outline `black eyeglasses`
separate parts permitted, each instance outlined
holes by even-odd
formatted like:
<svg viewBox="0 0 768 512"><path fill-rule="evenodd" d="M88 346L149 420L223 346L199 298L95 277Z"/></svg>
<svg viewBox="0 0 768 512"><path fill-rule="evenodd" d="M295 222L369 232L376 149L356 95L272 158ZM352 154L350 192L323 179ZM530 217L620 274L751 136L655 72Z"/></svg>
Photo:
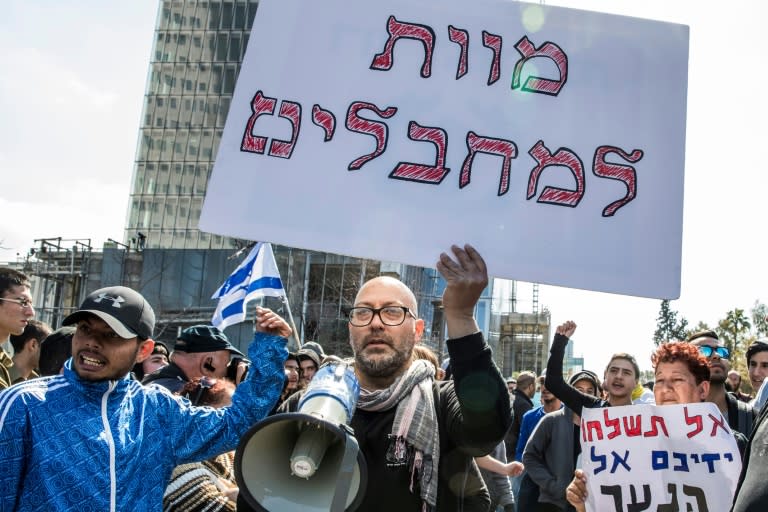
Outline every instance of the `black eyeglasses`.
<svg viewBox="0 0 768 512"><path fill-rule="evenodd" d="M202 377L198 383L198 389L193 399L188 394L187 397L191 402L193 406L199 406L204 400L206 393L216 384L217 380L206 377Z"/></svg>
<svg viewBox="0 0 768 512"><path fill-rule="evenodd" d="M407 314L416 319L417 317L412 313L408 307L400 306L386 306L381 308L359 307L350 308L348 312L348 318L351 325L357 327L363 327L369 325L372 321L377 313L381 321L384 325L391 326L399 326L404 322Z"/></svg>
<svg viewBox="0 0 768 512"><path fill-rule="evenodd" d="M12 299L10 298L0 298L3 301L16 303L24 309L29 308L33 308L32 302L29 300L25 298Z"/></svg>
<svg viewBox="0 0 768 512"><path fill-rule="evenodd" d="M698 347L700 353L706 357L710 358L714 352L722 359L729 359L730 355L730 352L728 348L724 346L714 347L703 345Z"/></svg>

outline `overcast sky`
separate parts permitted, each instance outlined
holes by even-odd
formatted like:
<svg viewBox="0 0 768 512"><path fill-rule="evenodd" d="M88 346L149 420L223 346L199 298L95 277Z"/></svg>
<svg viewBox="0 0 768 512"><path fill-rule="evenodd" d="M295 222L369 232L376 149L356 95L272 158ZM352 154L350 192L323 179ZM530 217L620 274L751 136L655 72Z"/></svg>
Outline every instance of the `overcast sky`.
<svg viewBox="0 0 768 512"><path fill-rule="evenodd" d="M0 261L13 260L35 246L34 240L47 237L90 238L97 248L109 237L121 242L157 7L157 0L4 0L0 28L0 167L3 176L0 191ZM756 300L768 301L768 276L762 267L765 249L762 221L767 167L759 155L766 144L768 105L761 93L768 81L765 63L768 45L764 23L768 16L768 8L763 0L719 2L692 0L559 0L544 3L690 25L690 50L681 298L671 304L693 324L701 320L713 325L735 306L749 311ZM539 303L551 310L554 325L571 318L577 322L576 353L585 355L586 367L601 372L613 351L634 352L643 368L650 368L649 353L660 301L542 286ZM521 286L520 310L530 307L529 287Z"/></svg>

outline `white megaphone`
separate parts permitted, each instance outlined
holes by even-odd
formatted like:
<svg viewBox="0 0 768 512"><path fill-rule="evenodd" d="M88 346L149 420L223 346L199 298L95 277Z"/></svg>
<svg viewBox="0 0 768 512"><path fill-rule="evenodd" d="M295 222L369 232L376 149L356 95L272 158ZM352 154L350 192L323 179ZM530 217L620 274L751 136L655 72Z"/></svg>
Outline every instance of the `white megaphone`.
<svg viewBox="0 0 768 512"><path fill-rule="evenodd" d="M359 386L353 370L346 364L333 361L322 366L311 381L298 406L298 412L273 415L256 424L241 439L235 455L235 473L241 498L256 511L279 512L342 512L356 510L363 498L367 482L366 464L349 425L359 394Z"/></svg>

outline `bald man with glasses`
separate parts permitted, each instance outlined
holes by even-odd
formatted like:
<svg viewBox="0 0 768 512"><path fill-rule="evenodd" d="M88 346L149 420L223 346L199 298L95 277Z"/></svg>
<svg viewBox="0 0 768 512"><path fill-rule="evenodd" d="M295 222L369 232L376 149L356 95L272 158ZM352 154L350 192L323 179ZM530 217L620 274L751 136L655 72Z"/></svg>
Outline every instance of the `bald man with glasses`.
<svg viewBox="0 0 768 512"><path fill-rule="evenodd" d="M446 281L443 304L448 337L447 346L453 372L453 381L435 381L435 366L414 356L414 346L423 340L425 321L419 317L414 293L402 282L392 277L375 277L362 285L348 314L349 339L354 355L354 369L362 390L350 425L367 463L368 485L358 510L369 512L472 511L489 509L490 498L473 457L486 455L501 441L511 423L509 397L505 383L492 359L492 354L473 316L476 304L488 282L487 269L479 253L470 246L452 246L451 255L442 253L436 267ZM300 397L296 393L281 406L281 412L294 411Z"/></svg>
<svg viewBox="0 0 768 512"><path fill-rule="evenodd" d="M21 272L7 267L0 267L0 389L4 389L10 386L12 382L9 370L13 365L12 359L14 352L10 340L10 335L21 335L27 325L29 320L33 318L35 313L32 304L29 278Z"/></svg>

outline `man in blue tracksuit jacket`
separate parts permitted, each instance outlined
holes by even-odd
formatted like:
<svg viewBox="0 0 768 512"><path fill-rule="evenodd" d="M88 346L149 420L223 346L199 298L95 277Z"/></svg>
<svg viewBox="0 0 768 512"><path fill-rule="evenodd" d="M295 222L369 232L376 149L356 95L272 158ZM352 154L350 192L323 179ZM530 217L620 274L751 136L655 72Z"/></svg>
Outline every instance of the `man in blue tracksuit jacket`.
<svg viewBox="0 0 768 512"><path fill-rule="evenodd" d="M0 392L0 511L21 511L162 511L162 497L173 468L179 464L203 460L235 448L240 437L273 408L283 384L283 363L287 355L284 339L292 333L287 323L269 309L257 308L256 335L248 350L252 364L245 379L237 388L230 407L219 409L192 406L187 400L174 396L158 386L145 387L129 377L130 368L151 354L154 343L151 339L155 318L152 308L140 294L128 288L118 286L98 290L87 297L79 310L65 318L64 325L76 325L72 346L72 358L66 363L63 375L30 380Z"/></svg>

